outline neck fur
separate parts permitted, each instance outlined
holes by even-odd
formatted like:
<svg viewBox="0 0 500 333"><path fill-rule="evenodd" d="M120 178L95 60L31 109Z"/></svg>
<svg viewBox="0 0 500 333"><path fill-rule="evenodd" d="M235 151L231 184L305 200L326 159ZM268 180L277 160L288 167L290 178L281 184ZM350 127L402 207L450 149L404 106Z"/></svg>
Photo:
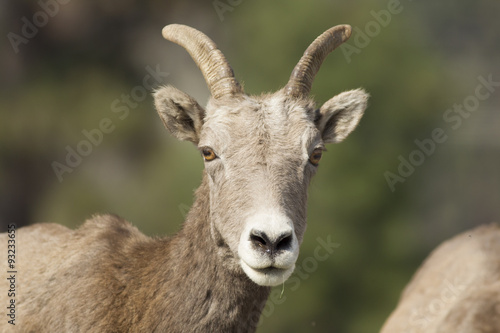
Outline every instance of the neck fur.
<svg viewBox="0 0 500 333"><path fill-rule="evenodd" d="M161 314L165 326L156 326L155 329L173 332L181 331L187 328L194 332L254 332L262 310L269 294L270 288L257 285L244 274L240 267L233 264L232 255L226 245L222 242L214 240L210 224L209 188L207 176L204 172L202 183L195 195L196 199L188 215L181 231L175 236L171 238L159 240L165 244L162 250L155 253L162 258L164 268L160 275L153 278L163 280L162 287L157 290L158 294L158 304L152 307L158 309L164 309ZM152 267L151 274L159 268Z"/></svg>

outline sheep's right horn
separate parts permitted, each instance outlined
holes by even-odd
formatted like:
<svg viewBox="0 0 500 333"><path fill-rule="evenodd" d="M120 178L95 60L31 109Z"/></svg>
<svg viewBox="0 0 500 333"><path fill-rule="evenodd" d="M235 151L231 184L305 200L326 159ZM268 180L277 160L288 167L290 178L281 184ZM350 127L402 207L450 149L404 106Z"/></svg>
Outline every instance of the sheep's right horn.
<svg viewBox="0 0 500 333"><path fill-rule="evenodd" d="M211 92L212 96L217 99L227 95L243 94L242 88L236 80L232 69L225 57L210 38L201 32L193 28L184 25L176 24L172 24L164 27L162 31L163 38L176 43L186 49L200 69Z"/></svg>
<svg viewBox="0 0 500 333"><path fill-rule="evenodd" d="M329 53L339 46L349 38L351 34L351 27L348 25L339 25L329 29L314 40L306 50L292 72L289 81L284 89L287 95L295 97L306 96L309 94L314 78L318 71L323 61Z"/></svg>

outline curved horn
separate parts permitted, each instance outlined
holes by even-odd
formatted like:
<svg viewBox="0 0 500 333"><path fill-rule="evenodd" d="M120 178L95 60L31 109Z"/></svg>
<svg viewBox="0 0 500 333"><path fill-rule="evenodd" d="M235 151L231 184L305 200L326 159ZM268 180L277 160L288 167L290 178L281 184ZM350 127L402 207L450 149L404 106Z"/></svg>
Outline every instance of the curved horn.
<svg viewBox="0 0 500 333"><path fill-rule="evenodd" d="M172 24L163 27L162 34L164 38L181 46L187 50L201 71L210 90L213 97L218 99L226 95L232 95L244 93L241 87L234 77L233 71L226 59L222 53L211 39L201 32L193 28L184 25L176 24Z"/></svg>
<svg viewBox="0 0 500 333"><path fill-rule="evenodd" d="M295 97L307 96L309 94L314 78L318 71L323 61L329 53L339 46L349 38L351 34L351 27L348 25L339 25L329 29L314 40L306 50L294 69L287 84L284 89L287 95Z"/></svg>

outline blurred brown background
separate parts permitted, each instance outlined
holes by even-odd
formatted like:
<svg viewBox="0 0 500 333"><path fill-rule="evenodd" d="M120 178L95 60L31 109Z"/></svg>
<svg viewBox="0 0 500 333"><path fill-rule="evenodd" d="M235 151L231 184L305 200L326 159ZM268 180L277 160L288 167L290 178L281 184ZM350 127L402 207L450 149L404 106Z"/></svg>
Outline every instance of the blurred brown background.
<svg viewBox="0 0 500 333"><path fill-rule="evenodd" d="M194 96L203 106L209 94L201 74L185 50L161 38L161 28L168 23L184 23L209 34L224 53L249 94L277 90L286 83L292 69L310 42L326 29L340 23L350 23L355 31L347 46L332 53L322 67L312 88L319 105L343 90L363 87L372 94L369 107L358 129L342 144L330 147L310 188L309 222L298 265L304 265L299 287L285 284L284 298L268 302L258 332L376 332L393 308L402 289L418 265L438 243L468 228L500 219L500 20L500 3L492 1L314 1L217 0L213 1L88 1L69 0L5 1L0 4L0 189L0 224L3 231L13 221L19 226L50 220L75 228L94 213L113 212L125 217L149 235L162 235L178 231L201 177L202 160L191 144L177 142L166 133L152 105L151 87L169 83ZM340 246L323 262L313 257L319 238L336 242ZM435 129L441 129L440 143L432 140Z"/></svg>

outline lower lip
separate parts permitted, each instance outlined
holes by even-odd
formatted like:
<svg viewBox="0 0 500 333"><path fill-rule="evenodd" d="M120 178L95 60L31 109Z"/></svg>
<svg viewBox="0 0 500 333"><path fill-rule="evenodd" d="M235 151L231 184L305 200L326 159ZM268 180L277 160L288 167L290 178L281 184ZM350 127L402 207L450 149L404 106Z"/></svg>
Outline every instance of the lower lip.
<svg viewBox="0 0 500 333"><path fill-rule="evenodd" d="M253 269L256 271L263 274L275 275L284 273L287 270L274 267L266 267L268 268L258 269Z"/></svg>

